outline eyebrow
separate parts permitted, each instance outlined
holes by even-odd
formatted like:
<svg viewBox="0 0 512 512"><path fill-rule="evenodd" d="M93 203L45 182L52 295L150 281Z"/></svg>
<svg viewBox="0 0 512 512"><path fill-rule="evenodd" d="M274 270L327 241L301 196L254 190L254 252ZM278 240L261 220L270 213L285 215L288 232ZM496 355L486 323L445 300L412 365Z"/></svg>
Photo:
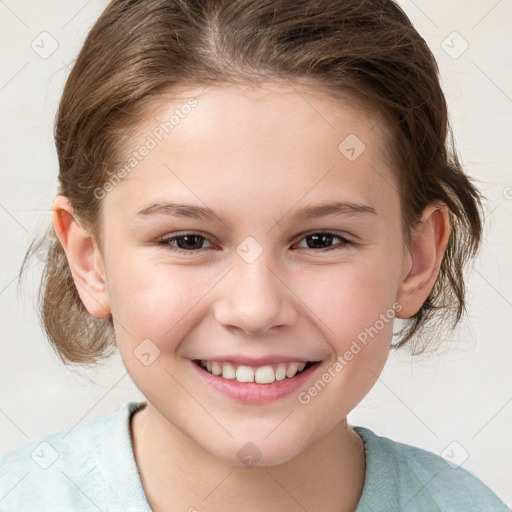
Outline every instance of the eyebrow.
<svg viewBox="0 0 512 512"><path fill-rule="evenodd" d="M137 216L147 217L148 216L158 214L162 214L179 217L185 217L210 220L221 220L211 209L205 207L176 203L167 202L165 203L155 203L137 212Z"/></svg>
<svg viewBox="0 0 512 512"><path fill-rule="evenodd" d="M335 201L317 205L307 206L297 210L293 216L301 218L312 218L330 215L355 214L363 214L368 213L377 215L377 211L373 207L364 204L351 202Z"/></svg>
<svg viewBox="0 0 512 512"><path fill-rule="evenodd" d="M326 203L306 206L295 211L292 217L306 219L320 217L329 215L356 214L377 214L376 209L366 204L342 201L334 201ZM197 206L178 203L167 202L163 203L154 203L137 212L137 216L146 217L157 214L168 215L178 217L185 217L198 219L222 221L218 215L212 210L206 207Z"/></svg>

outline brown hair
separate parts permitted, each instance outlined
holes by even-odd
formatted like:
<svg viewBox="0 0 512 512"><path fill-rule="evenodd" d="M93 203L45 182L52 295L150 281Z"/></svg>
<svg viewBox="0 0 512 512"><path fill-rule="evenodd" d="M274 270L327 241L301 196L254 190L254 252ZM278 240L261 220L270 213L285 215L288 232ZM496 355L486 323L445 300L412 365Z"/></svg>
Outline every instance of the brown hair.
<svg viewBox="0 0 512 512"><path fill-rule="evenodd" d="M59 192L69 199L79 220L93 233L101 250L101 202L93 193L113 175L120 158L121 143L129 127L135 127L146 105L157 95L183 87L213 83L250 84L273 81L310 82L334 96L346 96L381 113L386 122L389 157L397 174L405 238L410 245L411 232L428 203L443 201L450 211L451 233L438 278L427 300L413 317L405 321L395 347L402 346L414 338L413 351L423 351L427 342L417 343L419 335L435 313L455 326L465 309L464 266L479 248L482 230L482 197L463 171L456 154L435 58L402 9L390 0L164 0L113 0L91 29L66 82L57 115L55 133L59 164ZM116 345L112 317L94 318L88 313L80 299L61 245L51 225L46 234L48 251L39 291L40 315L45 331L63 362L92 363L111 354ZM19 272L21 276L29 255L39 250L42 240L31 243Z"/></svg>

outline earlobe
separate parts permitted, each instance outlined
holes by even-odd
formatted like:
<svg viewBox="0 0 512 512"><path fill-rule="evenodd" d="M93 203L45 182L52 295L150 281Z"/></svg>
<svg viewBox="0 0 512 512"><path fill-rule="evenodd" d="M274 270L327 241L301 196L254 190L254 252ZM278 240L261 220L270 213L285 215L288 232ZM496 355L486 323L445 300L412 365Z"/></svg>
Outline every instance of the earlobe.
<svg viewBox="0 0 512 512"><path fill-rule="evenodd" d="M397 317L402 318L408 318L417 313L431 292L437 278L450 235L450 221L447 206L443 203L435 203L425 208L421 221L412 234L412 244L408 260L409 264L404 277L398 289L397 300L403 307Z"/></svg>
<svg viewBox="0 0 512 512"><path fill-rule="evenodd" d="M100 318L108 316L111 312L105 279L105 275L102 257L93 236L80 224L67 197L59 194L54 199L52 204L54 228L66 255L77 290L84 305L92 316Z"/></svg>

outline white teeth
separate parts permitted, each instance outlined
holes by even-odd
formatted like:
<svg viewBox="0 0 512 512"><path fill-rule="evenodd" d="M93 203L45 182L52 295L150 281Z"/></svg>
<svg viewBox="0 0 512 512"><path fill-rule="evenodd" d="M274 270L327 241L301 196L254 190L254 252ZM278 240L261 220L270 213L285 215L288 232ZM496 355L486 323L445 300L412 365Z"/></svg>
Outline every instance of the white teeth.
<svg viewBox="0 0 512 512"><path fill-rule="evenodd" d="M236 374L236 379L240 382L254 382L254 372L252 368L248 366L242 366L244 365L237 367Z"/></svg>
<svg viewBox="0 0 512 512"><path fill-rule="evenodd" d="M279 381L284 380L286 377L286 368L284 364L280 363L277 367L276 369L275 376L276 380Z"/></svg>
<svg viewBox="0 0 512 512"><path fill-rule="evenodd" d="M291 378L297 373L298 367L298 363L292 363L286 372L286 376L289 378Z"/></svg>
<svg viewBox="0 0 512 512"><path fill-rule="evenodd" d="M281 381L287 378L291 378L305 369L307 362L280 363L276 366L267 365L255 368L245 365L236 366L229 362L207 361L201 359L200 365L214 375L230 380L236 380L240 382L255 382L259 384L269 384L275 381Z"/></svg>
<svg viewBox="0 0 512 512"><path fill-rule="evenodd" d="M214 361L213 363L212 361L212 368L211 370L214 375L220 375L222 372L222 368L220 364L218 362Z"/></svg>
<svg viewBox="0 0 512 512"><path fill-rule="evenodd" d="M234 366L229 363L224 363L222 366L222 377L226 379L230 379L231 380L236 378L236 372Z"/></svg>
<svg viewBox="0 0 512 512"><path fill-rule="evenodd" d="M275 374L273 368L270 366L264 366L258 368L255 373L255 382L262 384L271 383L275 381Z"/></svg>

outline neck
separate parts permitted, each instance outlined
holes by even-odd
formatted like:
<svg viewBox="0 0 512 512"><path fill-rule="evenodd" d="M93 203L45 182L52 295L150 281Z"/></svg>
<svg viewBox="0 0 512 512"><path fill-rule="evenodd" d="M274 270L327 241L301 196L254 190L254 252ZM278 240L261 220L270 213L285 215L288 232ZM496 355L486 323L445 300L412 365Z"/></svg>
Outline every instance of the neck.
<svg viewBox="0 0 512 512"><path fill-rule="evenodd" d="M133 448L142 483L150 506L154 512L190 511L207 509L212 512L228 512L242 510L247 512L260 511L267 506L284 512L299 510L321 510L325 512L354 511L363 490L365 468L364 445L359 436L343 420L325 436L292 459L282 464L265 467L248 467L235 466L213 456L163 418L149 403L132 416L131 429Z"/></svg>

